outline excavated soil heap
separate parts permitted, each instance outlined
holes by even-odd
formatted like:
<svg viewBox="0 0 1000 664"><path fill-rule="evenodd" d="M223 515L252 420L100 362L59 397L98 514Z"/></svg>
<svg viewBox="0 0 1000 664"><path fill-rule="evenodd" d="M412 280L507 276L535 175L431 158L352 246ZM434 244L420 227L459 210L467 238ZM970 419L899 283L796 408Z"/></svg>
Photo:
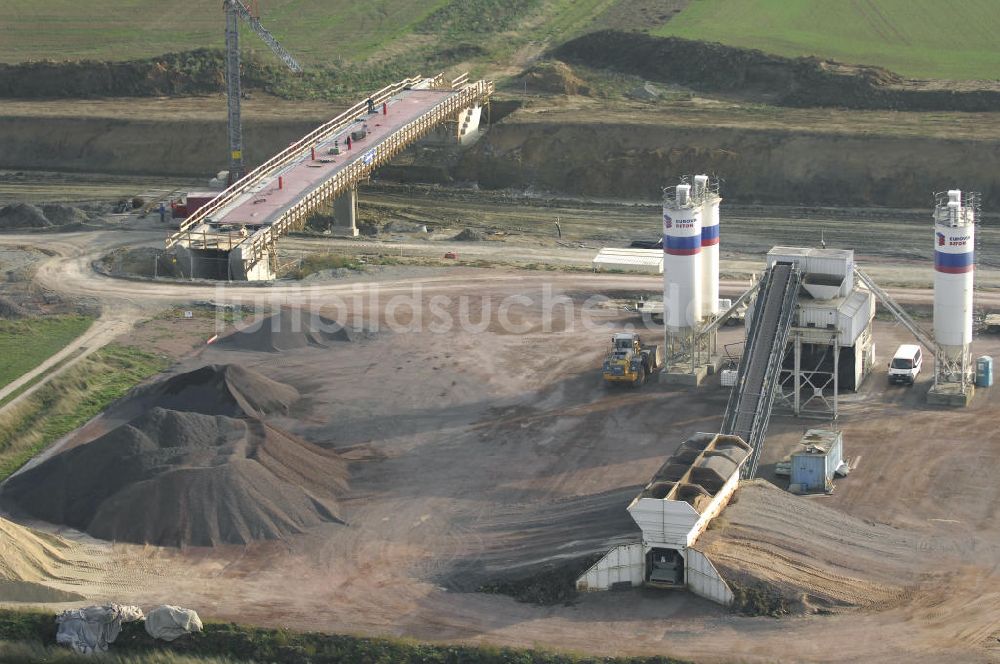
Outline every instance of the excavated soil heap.
<svg viewBox="0 0 1000 664"><path fill-rule="evenodd" d="M10 229L43 228L53 226L52 222L46 217L42 209L34 205L23 203L13 203L0 208L0 229L6 230Z"/></svg>
<svg viewBox="0 0 1000 664"><path fill-rule="evenodd" d="M21 306L12 300L6 297L0 296L0 318L4 319L17 320L29 317L29 312Z"/></svg>
<svg viewBox="0 0 1000 664"><path fill-rule="evenodd" d="M31 229L50 228L56 226L68 226L86 223L89 219L88 214L82 209L67 205L59 204L45 204L38 206L27 203L14 203L0 207L0 230Z"/></svg>
<svg viewBox="0 0 1000 664"><path fill-rule="evenodd" d="M825 506L813 499L794 496L763 480L742 483L735 503L729 505L699 540L696 547L709 557L727 582L736 587L765 587L783 597L790 607L799 610L888 606L902 598L919 575L919 542L913 534L885 525L870 523Z"/></svg>
<svg viewBox="0 0 1000 664"><path fill-rule="evenodd" d="M5 506L47 521L77 528L102 539L173 546L193 545L246 544L256 540L280 539L324 522L342 522L336 515L336 496L346 488L346 463L337 455L251 418L247 420L156 408L86 444L65 451L40 464L9 479L1 496Z"/></svg>
<svg viewBox="0 0 1000 664"><path fill-rule="evenodd" d="M56 536L41 533L0 518L0 601L56 602L83 599L79 595L47 587L43 583L60 578L62 571L74 564L67 556L72 555L74 547L71 543Z"/></svg>
<svg viewBox="0 0 1000 664"><path fill-rule="evenodd" d="M159 407L172 410L233 417L261 417L274 414L287 414L291 406L300 396L295 388L273 380L252 369L233 364L213 364L171 377L138 390L125 402L114 409L117 416L123 419L131 419L153 407Z"/></svg>
<svg viewBox="0 0 1000 664"><path fill-rule="evenodd" d="M569 95L580 95L587 96L591 94L591 88L565 63L557 60L555 61L537 63L523 73L520 79L520 83L524 88L535 91Z"/></svg>
<svg viewBox="0 0 1000 664"><path fill-rule="evenodd" d="M237 350L245 350L261 352L277 352L307 347L328 347L331 343L357 341L373 337L372 333L363 329L347 327L313 312L301 309L283 308L280 312L232 333L217 342L219 347Z"/></svg>

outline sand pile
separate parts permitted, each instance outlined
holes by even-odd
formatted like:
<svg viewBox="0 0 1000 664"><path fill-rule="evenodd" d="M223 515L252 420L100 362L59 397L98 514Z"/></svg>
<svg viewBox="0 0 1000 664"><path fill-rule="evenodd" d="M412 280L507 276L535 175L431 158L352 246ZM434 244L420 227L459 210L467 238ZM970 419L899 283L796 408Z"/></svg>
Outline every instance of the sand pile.
<svg viewBox="0 0 1000 664"><path fill-rule="evenodd" d="M154 408L147 413L86 444L65 451L9 479L2 496L4 506L50 522L71 526L103 539L174 546L191 545L247 544L255 540L280 539L324 522L342 522L336 515L336 496L346 488L347 464L336 454L257 421Z"/></svg>
<svg viewBox="0 0 1000 664"><path fill-rule="evenodd" d="M73 553L73 544L61 538L32 530L0 518L0 601L66 601L82 598L77 595L44 586L45 582L60 578L65 570L74 564L70 559Z"/></svg>
<svg viewBox="0 0 1000 664"><path fill-rule="evenodd" d="M280 312L236 331L219 340L216 345L223 348L264 352L277 352L308 347L328 347L332 344L340 342L353 342L371 338L375 336L372 332L361 328L347 327L313 312L301 309L283 308Z"/></svg>
<svg viewBox="0 0 1000 664"><path fill-rule="evenodd" d="M733 585L745 587L763 586L775 590L787 600L792 609L884 606L898 600L917 579L914 570L920 568L917 541L912 535L889 526L869 523L825 506L816 500L794 496L762 480L743 483L737 494L737 501L726 508L721 516L699 540L696 547L708 555L725 579Z"/></svg>
<svg viewBox="0 0 1000 664"><path fill-rule="evenodd" d="M233 364L211 364L185 373L179 374L137 390L124 402L115 407L114 414L119 419L131 419L155 407L211 415L221 415L231 417L260 417L277 414L287 414L291 406L300 396L295 388L273 380L252 369Z"/></svg>

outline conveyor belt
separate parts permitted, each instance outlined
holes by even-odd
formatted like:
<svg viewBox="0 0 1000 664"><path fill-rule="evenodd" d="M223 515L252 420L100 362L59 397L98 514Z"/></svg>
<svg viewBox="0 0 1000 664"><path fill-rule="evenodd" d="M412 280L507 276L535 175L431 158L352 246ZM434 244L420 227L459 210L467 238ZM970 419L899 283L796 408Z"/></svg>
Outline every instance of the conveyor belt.
<svg viewBox="0 0 1000 664"><path fill-rule="evenodd" d="M755 475L771 412L785 348L793 317L800 277L800 273L792 263L778 262L769 269L763 278L754 312L748 328L748 335L736 385L731 393L723 423L722 433L739 436L752 446L751 456L743 466L742 473L745 479Z"/></svg>

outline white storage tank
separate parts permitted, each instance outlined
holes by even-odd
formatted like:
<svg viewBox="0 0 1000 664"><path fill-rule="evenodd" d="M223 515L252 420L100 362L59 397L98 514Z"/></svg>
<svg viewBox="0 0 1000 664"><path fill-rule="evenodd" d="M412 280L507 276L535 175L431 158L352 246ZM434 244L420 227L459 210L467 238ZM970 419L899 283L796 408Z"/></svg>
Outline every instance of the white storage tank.
<svg viewBox="0 0 1000 664"><path fill-rule="evenodd" d="M711 189L708 175L695 175L695 188L696 194L702 205L702 228L701 232L702 264L702 315L709 317L719 314L719 294L720 208L721 198Z"/></svg>
<svg viewBox="0 0 1000 664"><path fill-rule="evenodd" d="M703 314L702 238L702 206L692 198L691 184L680 184L674 189L666 188L663 210L664 293L665 323L667 330L674 333L695 327L699 324Z"/></svg>
<svg viewBox="0 0 1000 664"><path fill-rule="evenodd" d="M960 362L972 340L972 330L975 228L973 208L963 205L961 190L949 190L946 197L939 196L934 215L935 276L934 287L934 334L948 358Z"/></svg>

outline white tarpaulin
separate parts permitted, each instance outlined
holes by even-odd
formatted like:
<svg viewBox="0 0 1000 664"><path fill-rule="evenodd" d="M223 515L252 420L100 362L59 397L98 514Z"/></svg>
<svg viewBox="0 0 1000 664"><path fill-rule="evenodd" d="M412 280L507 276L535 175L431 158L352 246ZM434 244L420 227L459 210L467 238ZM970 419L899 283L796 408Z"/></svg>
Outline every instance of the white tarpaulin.
<svg viewBox="0 0 1000 664"><path fill-rule="evenodd" d="M152 610L146 615L145 628L148 634L154 638L168 641L172 641L180 637L193 632L200 632L203 626L198 614L192 610L170 605L163 605Z"/></svg>
<svg viewBox="0 0 1000 664"><path fill-rule="evenodd" d="M56 642L70 647L79 653L84 654L108 650L108 645L114 642L121 630L121 624L143 619L143 613L139 607L126 605L109 604L102 606L93 606L80 609L68 610L56 617L57 629Z"/></svg>

